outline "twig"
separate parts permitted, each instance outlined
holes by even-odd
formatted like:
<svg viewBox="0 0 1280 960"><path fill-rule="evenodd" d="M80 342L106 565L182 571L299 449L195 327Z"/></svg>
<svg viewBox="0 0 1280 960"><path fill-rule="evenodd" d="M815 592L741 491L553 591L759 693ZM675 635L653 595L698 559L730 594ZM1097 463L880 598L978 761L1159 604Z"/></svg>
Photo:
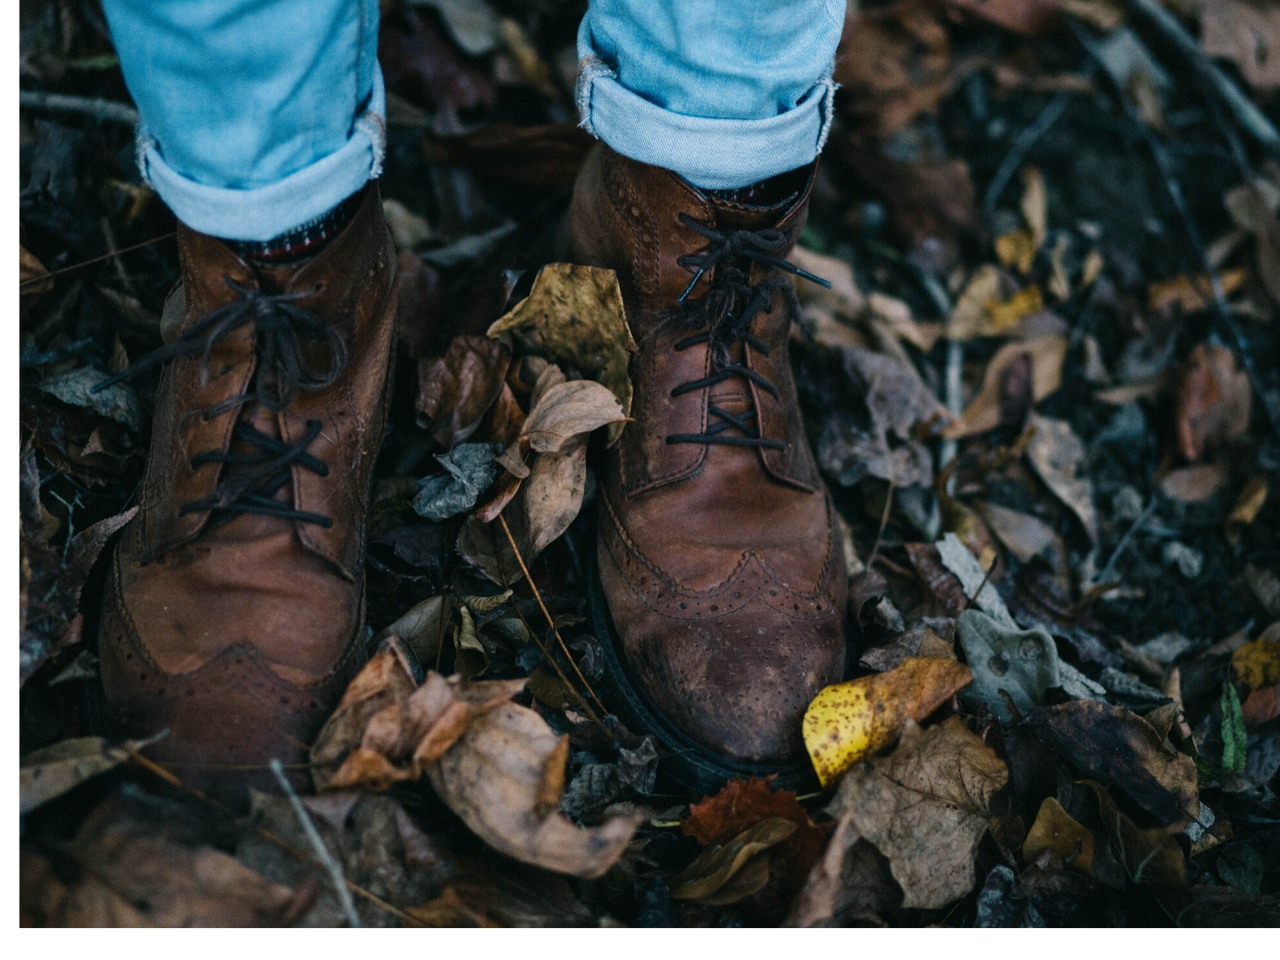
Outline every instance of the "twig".
<svg viewBox="0 0 1280 960"><path fill-rule="evenodd" d="M101 98L95 98L35 91L19 91L19 106L53 111L86 114L101 120L110 121L135 126L140 122L140 116L137 110L127 104Z"/></svg>
<svg viewBox="0 0 1280 960"><path fill-rule="evenodd" d="M866 565L868 570L878 555L879 551L890 514L895 486L894 481L890 481L886 497L886 501L882 515L876 540Z"/></svg>
<svg viewBox="0 0 1280 960"><path fill-rule="evenodd" d="M99 221L118 277L127 292L135 296L137 295L132 279L127 272L122 259L119 255L114 231L111 226L109 219L105 215Z"/></svg>
<svg viewBox="0 0 1280 960"><path fill-rule="evenodd" d="M962 375L964 348L963 341L948 337L944 392L945 396L945 406L952 417L958 419L962 414ZM940 446L939 465L940 470L949 465L958 454L958 441L953 438L945 438ZM952 483L950 477L944 488Z"/></svg>
<svg viewBox="0 0 1280 960"><path fill-rule="evenodd" d="M1238 122L1260 143L1273 153L1280 153L1280 135L1274 126L1227 75L1213 64L1196 41L1173 15L1163 8L1157 0L1127 0L1127 5L1142 14L1167 40L1171 42L1232 112Z"/></svg>
<svg viewBox="0 0 1280 960"><path fill-rule="evenodd" d="M303 827L304 832L316 853L328 871L333 882L338 899L351 927L356 928L363 926L346 885L342 869L324 843L296 792L286 776L279 760L272 758L269 764L271 771L287 796L294 812Z"/></svg>
<svg viewBox="0 0 1280 960"><path fill-rule="evenodd" d="M570 653L543 601L539 590L534 582L510 531L505 517L500 513L498 517L517 560L526 578L545 617L564 653L587 691L605 713L609 711L591 687Z"/></svg>
<svg viewBox="0 0 1280 960"><path fill-rule="evenodd" d="M232 820L238 819L234 811L195 788L187 784L162 765L144 756L135 749L123 743L122 748L132 760L172 786L185 792L207 805L220 814ZM347 879L343 881L349 890L373 903L412 926L426 926L420 920L394 906L362 887ZM259 824L251 824L251 828L261 837L295 858L316 868L323 868L324 865Z"/></svg>
<svg viewBox="0 0 1280 960"><path fill-rule="evenodd" d="M996 567L998 558L993 557L982 581L972 597L967 597L964 609L969 609L976 601L986 587Z"/></svg>
<svg viewBox="0 0 1280 960"><path fill-rule="evenodd" d="M1043 136L1062 115L1069 104L1073 90L1061 90L1047 104L1033 122L1020 133L1004 158L984 196L983 207L988 216L992 214L1000 197L1032 146ZM1097 69L1097 61L1090 56L1077 72L1089 79Z"/></svg>
<svg viewBox="0 0 1280 960"><path fill-rule="evenodd" d="M117 258L121 255L171 238L176 236L176 231L172 231L149 240L84 261L30 278L20 283L20 288L42 282L47 279L79 269L108 259Z"/></svg>
<svg viewBox="0 0 1280 960"><path fill-rule="evenodd" d="M513 594L508 601L529 634L531 639L557 674L561 681L587 713L590 718L610 740L614 739L612 732L605 726L600 718L591 707L587 698L578 692L550 651L544 646L538 635L520 608ZM509 590L510 586L497 546L496 540L490 527L490 535L504 590Z"/></svg>
<svg viewBox="0 0 1280 960"><path fill-rule="evenodd" d="M1115 565L1135 533L1141 527L1154 511L1158 501L1157 497L1153 494L1148 504L1122 537L1106 564L1098 574L1094 581L1105 584L1107 575L1111 573Z"/></svg>

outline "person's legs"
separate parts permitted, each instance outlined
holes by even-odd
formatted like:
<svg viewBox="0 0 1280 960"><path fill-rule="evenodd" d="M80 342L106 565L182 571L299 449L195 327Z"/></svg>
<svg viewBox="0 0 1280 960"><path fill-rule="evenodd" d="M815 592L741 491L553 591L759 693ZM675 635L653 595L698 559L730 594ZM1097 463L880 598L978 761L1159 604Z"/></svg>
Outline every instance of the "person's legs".
<svg viewBox="0 0 1280 960"><path fill-rule="evenodd" d="M307 749L365 659L363 568L365 513L389 395L396 263L375 182L383 152L383 95L376 60L378 0L106 0L106 9L125 75L143 119L139 166L177 218L182 284L164 306L164 346L126 371L126 376L166 363L156 399L150 453L136 517L126 526L115 549L98 633L108 720L116 736L144 738L169 731L150 751L193 784L243 806L246 786L276 789L266 763L282 759L300 789L310 788Z"/></svg>
<svg viewBox="0 0 1280 960"><path fill-rule="evenodd" d="M674 171L700 188L718 190L741 187L810 163L823 148L831 116L831 66L844 24L845 0L755 0L733 3L710 0L593 0L577 34L580 69L577 96L583 126L627 158Z"/></svg>
<svg viewBox="0 0 1280 960"><path fill-rule="evenodd" d="M616 270L638 351L632 361L633 419L607 457L599 504L598 587L592 590L593 623L617 666L605 678L609 705L664 744L671 773L699 791L712 792L728 777L780 775L777 782L795 790L813 776L801 737L801 718L815 694L843 676L846 573L836 516L806 441L787 353L796 301L786 260L804 225L819 154L831 116L829 67L843 22L843 0L778 0L736 4L673 0L594 0L580 33L579 99L585 125L604 141L588 159L575 188L570 220L575 260Z"/></svg>
<svg viewBox="0 0 1280 960"><path fill-rule="evenodd" d="M325 214L380 173L384 147L385 96L377 63L379 0L104 0L104 8L118 51L124 76L144 122L139 133L139 162L144 175L182 222L203 233L234 240L266 241Z"/></svg>

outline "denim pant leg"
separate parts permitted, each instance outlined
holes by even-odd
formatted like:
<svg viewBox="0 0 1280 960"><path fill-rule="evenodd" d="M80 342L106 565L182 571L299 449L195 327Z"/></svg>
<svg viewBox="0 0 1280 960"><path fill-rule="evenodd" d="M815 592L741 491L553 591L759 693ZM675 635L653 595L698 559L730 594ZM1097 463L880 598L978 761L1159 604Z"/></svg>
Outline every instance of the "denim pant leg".
<svg viewBox="0 0 1280 960"><path fill-rule="evenodd" d="M385 96L377 59L379 0L104 0L103 4L127 84L143 119L138 132L138 163L146 179L182 222L201 232L233 240L268 240L325 213L379 174L385 147Z"/></svg>
<svg viewBox="0 0 1280 960"><path fill-rule="evenodd" d="M843 28L846 0L591 0L577 37L580 62L577 97L583 127L626 157L672 170L702 189L734 189L808 164L820 153L830 127L832 93L831 66Z"/></svg>

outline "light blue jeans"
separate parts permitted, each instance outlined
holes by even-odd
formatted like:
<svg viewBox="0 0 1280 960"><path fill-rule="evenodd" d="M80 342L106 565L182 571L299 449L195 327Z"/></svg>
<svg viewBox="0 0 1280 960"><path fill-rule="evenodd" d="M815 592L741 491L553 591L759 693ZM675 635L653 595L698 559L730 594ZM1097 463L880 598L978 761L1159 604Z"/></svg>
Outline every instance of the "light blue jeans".
<svg viewBox="0 0 1280 960"><path fill-rule="evenodd" d="M233 240L269 240L325 213L380 173L385 147L385 93L376 58L379 0L104 0L103 4L128 86L139 110L138 159L143 175L181 221L201 232ZM583 126L626 157L673 170L703 189L733 189L802 166L815 158L825 141L831 118L831 64L841 34L846 0L592 0L579 33L580 74L576 94Z"/></svg>

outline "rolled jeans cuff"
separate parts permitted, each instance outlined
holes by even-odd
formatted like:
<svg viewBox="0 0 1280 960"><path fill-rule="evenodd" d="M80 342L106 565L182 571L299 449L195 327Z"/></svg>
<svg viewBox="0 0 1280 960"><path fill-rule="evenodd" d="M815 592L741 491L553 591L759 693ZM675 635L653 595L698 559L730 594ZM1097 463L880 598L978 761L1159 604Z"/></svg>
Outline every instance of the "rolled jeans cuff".
<svg viewBox="0 0 1280 960"><path fill-rule="evenodd" d="M672 112L627 89L618 81L616 72L598 58L589 56L580 63L575 96L581 119L580 126L619 153L640 162L672 170L697 187L708 190L737 189L810 164L824 148L831 126L836 85L829 72L820 78L794 108L769 118L748 120L695 117Z"/></svg>
<svg viewBox="0 0 1280 960"><path fill-rule="evenodd" d="M376 69L369 107L355 122L348 142L335 152L266 187L247 189L234 189L206 186L181 175L166 163L154 138L143 123L137 129L137 162L142 175L180 221L196 231L224 239L265 242L281 235L299 225L320 217L381 174L386 145L386 97L381 69Z"/></svg>

